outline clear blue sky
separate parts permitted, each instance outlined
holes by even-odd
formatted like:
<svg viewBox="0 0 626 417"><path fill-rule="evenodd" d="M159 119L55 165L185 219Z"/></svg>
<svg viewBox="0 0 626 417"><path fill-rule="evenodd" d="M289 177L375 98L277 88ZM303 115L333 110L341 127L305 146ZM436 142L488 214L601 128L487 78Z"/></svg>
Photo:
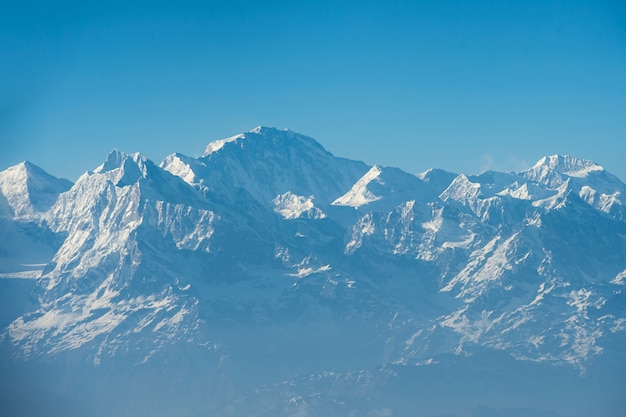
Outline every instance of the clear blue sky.
<svg viewBox="0 0 626 417"><path fill-rule="evenodd" d="M398 167L414 173L434 167L471 174L487 169L515 170L528 167L545 154L562 153L592 159L626 181L626 6L623 1L583 0L541 1L332 1L76 2L25 1L0 1L0 170L27 159L53 174L74 180L84 171L97 167L113 147L129 152L140 151L158 163L172 151L199 157L208 141L225 137L263 125L287 128L313 137L335 155Z"/></svg>

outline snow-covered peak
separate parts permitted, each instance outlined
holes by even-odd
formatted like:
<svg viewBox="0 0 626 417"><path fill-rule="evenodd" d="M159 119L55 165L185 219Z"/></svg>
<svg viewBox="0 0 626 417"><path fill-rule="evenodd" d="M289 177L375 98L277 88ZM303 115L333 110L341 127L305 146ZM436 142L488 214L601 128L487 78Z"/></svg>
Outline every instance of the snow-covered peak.
<svg viewBox="0 0 626 417"><path fill-rule="evenodd" d="M104 163L95 169L94 172L99 173L109 171L116 168L119 168L123 160L126 156L126 154L115 147L107 156Z"/></svg>
<svg viewBox="0 0 626 417"><path fill-rule="evenodd" d="M148 159L140 153L136 153L128 154L117 149L113 149L107 156L105 162L98 167L93 171L96 173L102 173L112 171L119 168L123 168L125 164L129 162L134 164L138 166L143 166Z"/></svg>
<svg viewBox="0 0 626 417"><path fill-rule="evenodd" d="M369 184L374 181L381 183L383 182L379 178L382 171L380 167L375 165L362 177L361 177L347 193L333 201L332 205L343 206L347 206L357 208L375 201L382 199L382 197L374 194L368 187Z"/></svg>
<svg viewBox="0 0 626 417"><path fill-rule="evenodd" d="M57 179L43 170L43 169L28 161L23 161L23 162L8 168L0 173L0 179L4 182L12 181L15 183L20 183L29 179L40 178Z"/></svg>
<svg viewBox="0 0 626 417"><path fill-rule="evenodd" d="M258 140L263 139L271 141L276 141L276 139L286 139L290 140L297 139L311 139L301 135L300 135L287 129L279 129L271 127L258 126L247 132L238 134L227 138L212 141L207 146L205 150L204 157L208 156L224 148L228 144L234 143L241 147L244 146L243 141Z"/></svg>
<svg viewBox="0 0 626 417"><path fill-rule="evenodd" d="M196 175L191 166L192 164L197 163L196 159L178 153L174 153L166 157L160 165L160 167L173 174L179 177L189 184L193 184L196 183Z"/></svg>
<svg viewBox="0 0 626 417"><path fill-rule="evenodd" d="M525 178L542 183L552 188L555 188L562 184L566 178L570 177L579 178L586 178L591 173L604 171L603 167L591 161L570 156L556 155L550 155L542 158L530 169L521 173Z"/></svg>
<svg viewBox="0 0 626 417"><path fill-rule="evenodd" d="M207 156L223 148L226 143L234 142L240 139L246 138L244 133L223 139L215 140L209 143L205 149L204 156Z"/></svg>
<svg viewBox="0 0 626 417"><path fill-rule="evenodd" d="M623 197L626 193L626 186L616 177L594 162L569 156L553 155L542 158L530 169L519 174L521 178L532 181L551 190L557 191L557 195L565 195L570 191L579 196L586 202L595 208L617 218L623 218L623 208L624 204Z"/></svg>
<svg viewBox="0 0 626 417"><path fill-rule="evenodd" d="M469 198L473 198L481 195L481 183L473 182L464 174L459 174L452 182L446 190L444 190L440 197L444 201L453 200L460 201L464 201Z"/></svg>
<svg viewBox="0 0 626 417"><path fill-rule="evenodd" d="M20 184L25 183L32 168L32 167L36 167L33 164L27 161L23 161L23 162L8 168L0 173L0 181L2 181L2 184L6 186L10 183L16 184Z"/></svg>
<svg viewBox="0 0 626 417"><path fill-rule="evenodd" d="M602 171L604 168L597 164L591 161L570 156L552 155L541 159L533 168L537 169L541 169L541 167L546 167L571 177L586 177L590 171Z"/></svg>
<svg viewBox="0 0 626 417"><path fill-rule="evenodd" d="M437 199L437 194L431 186L415 175L409 174L398 168L390 167L383 167L375 165L353 185L347 193L335 200L332 204L338 206L345 206L357 208L367 205L367 210L380 211L388 211L408 201L417 201L421 203L431 202Z"/></svg>
<svg viewBox="0 0 626 417"><path fill-rule="evenodd" d="M248 132L210 143L203 157L195 159L182 156L177 154L169 157L161 164L162 168L224 201L236 201L237 190L243 189L261 204L269 208L274 208L273 200L276 196L290 192L298 196L316 195L316 205L325 210L327 205L339 196L345 193L368 168L364 163L335 157L312 138L297 133L287 129L279 129L260 126Z"/></svg>
<svg viewBox="0 0 626 417"><path fill-rule="evenodd" d="M426 171L416 174L416 177L423 181L425 183L429 185L437 195L444 191L458 175L458 174L446 171L441 169L435 168L431 168Z"/></svg>
<svg viewBox="0 0 626 417"><path fill-rule="evenodd" d="M104 163L94 170L94 174L104 174L108 175L113 183L118 186L123 186L136 183L141 178L147 177L148 165L152 164L146 157L139 153L127 154L114 148L108 155Z"/></svg>
<svg viewBox="0 0 626 417"><path fill-rule="evenodd" d="M15 217L27 217L34 216L49 209L57 198L59 194L68 190L73 185L69 180L57 178L49 174L37 166L27 161L21 163L0 172L0 191L11 208Z"/></svg>

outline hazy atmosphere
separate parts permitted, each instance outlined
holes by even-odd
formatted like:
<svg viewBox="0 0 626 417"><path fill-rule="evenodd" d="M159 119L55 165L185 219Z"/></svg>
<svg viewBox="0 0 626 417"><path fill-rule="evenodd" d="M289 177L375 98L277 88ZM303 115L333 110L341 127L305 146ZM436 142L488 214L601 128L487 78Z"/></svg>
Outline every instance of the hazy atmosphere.
<svg viewBox="0 0 626 417"><path fill-rule="evenodd" d="M626 12L622 1L234 1L190 2L2 2L0 10L0 417L626 417L626 99Z"/></svg>
<svg viewBox="0 0 626 417"><path fill-rule="evenodd" d="M414 174L435 166L455 172L478 173L486 169L513 170L526 169L544 155L558 153L592 160L625 179L626 97L626 6L620 1L586 0L526 2L476 1L360 1L348 2L312 1L232 1L196 2L4 2L0 7L0 114L1 168L29 159L55 175L74 180L83 172L96 167L113 147L128 152L142 151L158 162L174 151L198 157L208 142L252 129L258 125L286 128L317 138L333 154L401 168Z"/></svg>

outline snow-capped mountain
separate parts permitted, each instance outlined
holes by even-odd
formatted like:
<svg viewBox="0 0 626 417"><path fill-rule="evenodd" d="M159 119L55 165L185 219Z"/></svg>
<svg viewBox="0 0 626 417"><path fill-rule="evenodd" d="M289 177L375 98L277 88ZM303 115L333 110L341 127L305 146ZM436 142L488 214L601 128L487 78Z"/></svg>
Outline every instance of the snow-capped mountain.
<svg viewBox="0 0 626 417"><path fill-rule="evenodd" d="M2 310L3 369L28 375L22 385L33 390L33 381L65 382L55 391L71 399L87 398L101 410L91 415L380 415L473 415L469 408L496 415L574 415L620 415L625 409L614 393L625 386L620 366L607 365L624 358L626 337L626 223L623 211L625 184L593 162L566 156L547 156L527 171L459 175L436 169L413 175L401 170L335 157L313 139L288 130L260 127L249 132L209 143L202 158L171 154L159 166L140 154L112 151L101 165L72 183L53 177L27 162L0 172L1 280L4 292L16 295ZM440 405L448 386L457 391L491 376L495 379L454 404ZM564 381L572 394L593 390L594 398L583 407L583 398L567 402L553 386ZM534 391L508 388L535 377L543 380ZM538 389L551 390L552 398L537 401ZM12 402L12 413L19 415L20 407ZM12 385L5 377L0 388Z"/></svg>
<svg viewBox="0 0 626 417"><path fill-rule="evenodd" d="M0 208L5 216L30 220L49 210L60 194L68 190L73 185L70 181L53 177L38 167L26 161L0 172L0 189L2 196L0 202Z"/></svg>
<svg viewBox="0 0 626 417"><path fill-rule="evenodd" d="M29 162L24 162L0 172L0 246L0 275L8 273L12 276L23 277L36 277L54 253L59 243L59 239L52 232L46 223L47 214L59 195L69 190L72 184L69 180L55 178Z"/></svg>
<svg viewBox="0 0 626 417"><path fill-rule="evenodd" d="M257 127L251 131L225 139L212 142L207 146L204 156L196 159L177 154L169 155L161 165L162 168L180 177L190 184L219 199L235 198L232 194L243 190L263 205L271 206L275 198L286 193L307 198L313 195L317 204L323 208L333 201L333 197L343 192L368 170L367 166L361 162L334 157L313 139L288 130L280 130L264 127Z"/></svg>

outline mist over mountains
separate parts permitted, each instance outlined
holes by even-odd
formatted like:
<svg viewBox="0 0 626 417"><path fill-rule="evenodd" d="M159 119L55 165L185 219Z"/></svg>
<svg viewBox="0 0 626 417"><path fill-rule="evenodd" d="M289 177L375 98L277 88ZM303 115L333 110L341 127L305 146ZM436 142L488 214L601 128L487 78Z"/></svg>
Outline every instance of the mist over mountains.
<svg viewBox="0 0 626 417"><path fill-rule="evenodd" d="M625 183L593 162L571 156L547 155L526 171L465 175L432 169L414 176L397 168L366 164L333 156L313 139L288 130L262 127L209 144L201 158L172 154L159 165L141 155L112 150L101 165L72 182L54 177L28 161L0 172L0 302L1 388L3 415L182 416L626 416L626 294L626 254Z"/></svg>

